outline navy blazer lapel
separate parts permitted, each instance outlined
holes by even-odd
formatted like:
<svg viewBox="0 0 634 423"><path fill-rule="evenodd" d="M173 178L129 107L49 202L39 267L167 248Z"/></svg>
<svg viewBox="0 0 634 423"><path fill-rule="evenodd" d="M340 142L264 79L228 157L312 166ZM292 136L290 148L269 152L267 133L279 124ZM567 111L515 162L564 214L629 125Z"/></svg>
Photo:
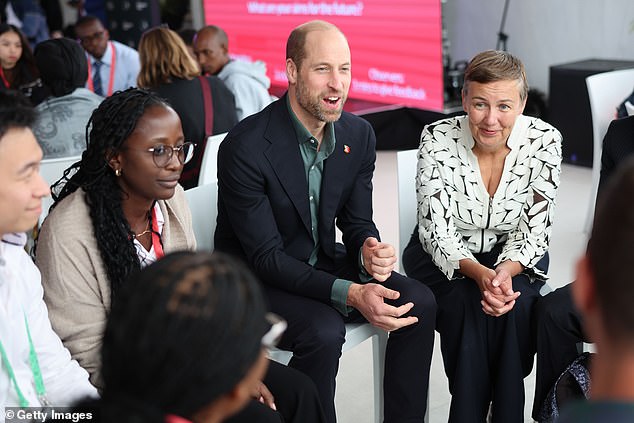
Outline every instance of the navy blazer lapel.
<svg viewBox="0 0 634 423"><path fill-rule="evenodd" d="M338 125L335 121L335 135L336 143L335 148L331 155L325 160L321 187L319 219L323 229L329 232L333 227L339 202L344 185L348 183L347 177L349 165L348 161L350 157L343 149L349 145L345 132L337 130Z"/></svg>
<svg viewBox="0 0 634 423"><path fill-rule="evenodd" d="M311 234L311 221L308 194L308 187L303 162L294 129L286 108L286 100L284 95L273 107L269 124L263 136L272 144L264 153L284 190L294 205L307 231Z"/></svg>

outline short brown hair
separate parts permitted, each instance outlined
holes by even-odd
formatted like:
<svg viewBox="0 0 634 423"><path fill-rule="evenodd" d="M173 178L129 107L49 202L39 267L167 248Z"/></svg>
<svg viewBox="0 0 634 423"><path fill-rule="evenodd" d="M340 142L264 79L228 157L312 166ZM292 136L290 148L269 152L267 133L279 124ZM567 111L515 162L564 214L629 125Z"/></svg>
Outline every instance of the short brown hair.
<svg viewBox="0 0 634 423"><path fill-rule="evenodd" d="M144 88L154 88L163 83L169 82L172 78L191 79L201 74L197 63L189 54L184 42L177 33L165 27L155 27L145 32L142 36L139 45L139 55L141 67L137 80L138 86Z"/></svg>
<svg viewBox="0 0 634 423"><path fill-rule="evenodd" d="M286 59L291 59L295 64L298 70L300 68L302 63L306 56L305 47L305 42L307 34L314 31L319 31L336 30L342 34L338 27L328 22L320 20L314 20L305 23L295 28L288 37L286 48Z"/></svg>
<svg viewBox="0 0 634 423"><path fill-rule="evenodd" d="M527 98L529 88L523 63L518 58L507 52L494 50L487 50L476 55L470 62L465 71L463 92L464 90L465 95L468 91L469 82L487 83L499 81L517 80L520 85L519 91L522 102Z"/></svg>

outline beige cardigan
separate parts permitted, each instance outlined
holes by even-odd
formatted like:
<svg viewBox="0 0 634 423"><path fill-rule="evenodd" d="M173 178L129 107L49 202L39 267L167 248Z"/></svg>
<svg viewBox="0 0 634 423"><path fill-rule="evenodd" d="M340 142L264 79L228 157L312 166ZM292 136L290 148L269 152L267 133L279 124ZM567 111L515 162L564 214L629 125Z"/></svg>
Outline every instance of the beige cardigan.
<svg viewBox="0 0 634 423"><path fill-rule="evenodd" d="M37 249L36 263L41 272L44 289L44 299L48 307L50 320L55 330L71 353L73 358L90 373L90 380L96 387L103 387L100 373L102 337L106 321L106 316L111 304L110 291L110 284L99 252L83 190L77 190L62 201L46 218L40 231ZM165 219L162 236L165 253L181 250L194 250L196 246L192 225L190 212L183 190L179 184L173 197L166 201L157 201Z"/></svg>

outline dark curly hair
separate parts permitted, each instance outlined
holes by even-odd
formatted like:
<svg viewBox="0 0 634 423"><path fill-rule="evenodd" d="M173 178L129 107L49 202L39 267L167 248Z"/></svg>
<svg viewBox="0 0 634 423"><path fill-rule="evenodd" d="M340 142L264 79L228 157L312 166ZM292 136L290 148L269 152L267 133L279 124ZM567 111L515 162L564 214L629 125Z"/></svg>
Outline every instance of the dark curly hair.
<svg viewBox="0 0 634 423"><path fill-rule="evenodd" d="M124 91L119 91L104 100L92 114L86 129L87 147L80 160L64 171L64 175L52 187L52 195L55 202L51 209L66 197L80 188L84 190L97 243L110 282L113 302L117 290L131 273L141 267L133 241L135 235L123 213L122 202L125 195L120 186L113 170L109 165L109 160L119 152L125 142L134 130L139 120L148 108L154 106L170 107L167 103L152 92L136 88L131 88Z"/></svg>

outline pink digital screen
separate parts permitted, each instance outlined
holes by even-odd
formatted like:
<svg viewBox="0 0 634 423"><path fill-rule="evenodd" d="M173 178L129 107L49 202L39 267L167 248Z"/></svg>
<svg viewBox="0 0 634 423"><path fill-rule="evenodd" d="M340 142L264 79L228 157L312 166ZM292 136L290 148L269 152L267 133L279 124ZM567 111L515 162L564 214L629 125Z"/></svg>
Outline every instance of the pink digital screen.
<svg viewBox="0 0 634 423"><path fill-rule="evenodd" d="M338 26L346 36L350 45L352 57L352 80L349 97L362 100L433 110L443 110L443 81L441 23L441 9L440 0L327 0L303 1L277 0L204 0L205 22L222 28L228 33L230 54L234 57L252 61L259 60L266 62L268 75L274 87L287 87L285 71L285 47L287 38L292 29L304 22L315 19L326 20Z"/></svg>

